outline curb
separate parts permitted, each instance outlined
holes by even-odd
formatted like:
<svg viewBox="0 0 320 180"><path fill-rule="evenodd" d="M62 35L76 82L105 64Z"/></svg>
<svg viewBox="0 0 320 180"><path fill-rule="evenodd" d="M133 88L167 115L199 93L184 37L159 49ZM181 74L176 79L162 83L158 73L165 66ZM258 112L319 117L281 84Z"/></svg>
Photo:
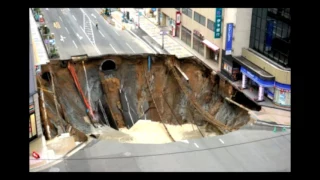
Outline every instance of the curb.
<svg viewBox="0 0 320 180"><path fill-rule="evenodd" d="M152 47L146 42L133 32L129 29L126 29L130 34L134 36L141 41L155 53L153 54L162 54L160 53Z"/></svg>

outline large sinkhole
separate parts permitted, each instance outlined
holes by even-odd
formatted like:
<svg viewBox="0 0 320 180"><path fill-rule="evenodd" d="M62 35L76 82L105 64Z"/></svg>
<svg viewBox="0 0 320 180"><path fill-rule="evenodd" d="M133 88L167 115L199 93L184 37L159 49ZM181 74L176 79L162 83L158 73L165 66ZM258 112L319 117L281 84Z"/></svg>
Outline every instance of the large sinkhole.
<svg viewBox="0 0 320 180"><path fill-rule="evenodd" d="M51 67L55 75L55 93L58 105L56 105L52 94L46 92L46 112L49 116L50 127L57 129L62 124L55 122L62 117L64 121L85 134L99 134L98 139L108 139L130 143L166 143L175 141L219 135L223 133L230 132L238 129L250 120L247 111L225 100L225 97L233 96L235 101L244 105L248 104L253 109L259 109L239 94L235 94L227 83L222 83L218 75L213 75L204 65L197 63L191 58L177 59L173 56L163 55L156 55L151 62L148 57L137 55L123 55L111 56L93 59L84 64L79 62L72 65L74 69L72 74L70 68L63 68L52 63ZM42 83L43 89L52 89L51 83ZM47 73L43 73L42 78L46 79ZM91 115L88 106L92 108L93 115ZM217 122L219 127L215 126L212 121ZM221 131L226 126L229 131ZM56 107L61 108L57 112Z"/></svg>

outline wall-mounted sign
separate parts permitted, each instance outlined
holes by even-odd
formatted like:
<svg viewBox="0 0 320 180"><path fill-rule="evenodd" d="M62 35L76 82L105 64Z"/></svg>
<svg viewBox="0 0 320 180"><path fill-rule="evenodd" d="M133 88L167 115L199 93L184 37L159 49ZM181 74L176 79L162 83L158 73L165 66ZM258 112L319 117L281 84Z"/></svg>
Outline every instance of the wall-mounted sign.
<svg viewBox="0 0 320 180"><path fill-rule="evenodd" d="M225 51L225 55L231 55L232 51L232 47L233 31L233 23L229 23L227 24L226 37L226 42Z"/></svg>
<svg viewBox="0 0 320 180"><path fill-rule="evenodd" d="M220 38L221 36L221 32L222 16L222 8L216 8L216 16L215 21L216 19L215 23L214 34L214 38Z"/></svg>
<svg viewBox="0 0 320 180"><path fill-rule="evenodd" d="M182 12L178 11L176 13L176 24L178 27L181 23L181 13Z"/></svg>
<svg viewBox="0 0 320 180"><path fill-rule="evenodd" d="M229 73L230 74L232 74L232 66L224 62L224 64L223 69Z"/></svg>
<svg viewBox="0 0 320 180"><path fill-rule="evenodd" d="M244 74L254 82L258 84L259 86L268 87L273 87L275 82L272 80L273 81L269 80L263 80L261 79L257 76L252 73L242 66L241 65L240 71L243 75Z"/></svg>

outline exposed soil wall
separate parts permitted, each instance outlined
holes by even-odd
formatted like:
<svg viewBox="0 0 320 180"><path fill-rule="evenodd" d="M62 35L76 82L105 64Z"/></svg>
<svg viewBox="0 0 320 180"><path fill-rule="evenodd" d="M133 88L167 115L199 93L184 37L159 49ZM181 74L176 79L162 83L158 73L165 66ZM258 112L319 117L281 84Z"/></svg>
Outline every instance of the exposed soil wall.
<svg viewBox="0 0 320 180"><path fill-rule="evenodd" d="M46 109L50 123L52 137L58 134L57 129L61 124L65 130L68 124L80 131L86 134L97 132L96 128L106 123L102 122L114 120L115 124L118 128L126 127L126 118L130 118L134 117L134 123L141 119L148 119L157 122L175 125L190 123L206 127L207 131L215 131L214 127L204 119L203 115L196 111L178 85L177 81L165 64L169 57L175 58L175 65L181 69L188 76L188 81L181 76L181 81L184 81L188 89L195 96L197 101L205 111L209 112L213 117L228 126L236 128L246 123L249 119L247 112L239 108L224 101L224 97L229 97L235 93L231 85L227 82L212 74L208 68L192 58L185 58L179 60L172 56L166 55L152 55L151 60L151 67L149 72L148 65L148 54L143 54L139 55L108 55L92 58L86 61L71 62L75 69L83 91L93 110L95 115L99 119L92 124L88 119L87 110L70 73L67 67L61 66L59 61L51 61L49 65L45 65L41 68L48 71L50 66L52 70L52 77L55 87L55 93L59 107L57 112L53 97L50 93L45 93ZM52 91L52 84L39 76L42 88ZM125 93L126 102L121 104L120 97L120 92ZM99 107L100 100L104 110L108 117L105 117ZM108 60L115 62L108 65L102 66ZM126 117L124 115L125 113L130 114Z"/></svg>

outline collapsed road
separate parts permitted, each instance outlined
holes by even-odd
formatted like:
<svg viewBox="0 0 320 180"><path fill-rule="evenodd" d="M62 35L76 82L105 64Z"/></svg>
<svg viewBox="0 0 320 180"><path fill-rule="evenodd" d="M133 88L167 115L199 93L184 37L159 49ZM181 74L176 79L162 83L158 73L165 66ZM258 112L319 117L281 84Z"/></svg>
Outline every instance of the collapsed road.
<svg viewBox="0 0 320 180"><path fill-rule="evenodd" d="M41 67L42 75L37 77L38 86L43 94L41 100L46 104L42 107L41 112L46 138L50 139L70 130L71 126L77 133L90 134L102 134L104 129L110 128L126 133L124 129L131 130L141 121L146 120L162 125L171 141L215 135L224 134L238 129L249 122L250 118L247 110L225 100L226 97L244 104L252 110L260 110L258 106L243 97L227 82L214 73L194 57L178 59L171 55L138 54L136 55L104 55L93 57L81 56L73 57L68 60L52 60L47 64ZM184 127L191 125L192 129L184 130L179 138L173 130L176 127Z"/></svg>

